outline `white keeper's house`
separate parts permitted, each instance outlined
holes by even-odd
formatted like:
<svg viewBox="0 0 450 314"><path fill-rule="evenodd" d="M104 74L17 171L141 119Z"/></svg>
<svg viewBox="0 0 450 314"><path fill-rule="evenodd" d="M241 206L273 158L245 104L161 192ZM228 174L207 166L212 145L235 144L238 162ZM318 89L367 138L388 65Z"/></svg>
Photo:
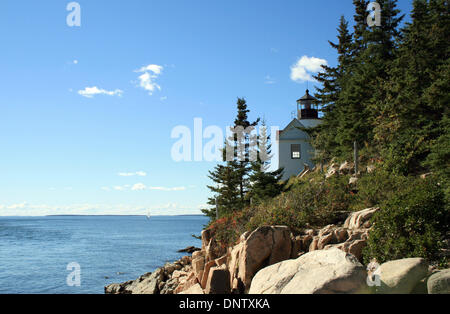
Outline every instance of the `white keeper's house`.
<svg viewBox="0 0 450 314"><path fill-rule="evenodd" d="M278 148L278 164L279 168L284 168L283 180L287 180L292 176L298 176L308 165L311 169L315 166L311 159L314 155L314 150L309 142L310 138L308 134L300 129L298 128L309 128L314 127L321 123L319 116L319 110L313 103L316 99L309 94L309 90L306 90L306 94L297 101L297 117L292 120L284 129L278 132L279 147Z"/></svg>

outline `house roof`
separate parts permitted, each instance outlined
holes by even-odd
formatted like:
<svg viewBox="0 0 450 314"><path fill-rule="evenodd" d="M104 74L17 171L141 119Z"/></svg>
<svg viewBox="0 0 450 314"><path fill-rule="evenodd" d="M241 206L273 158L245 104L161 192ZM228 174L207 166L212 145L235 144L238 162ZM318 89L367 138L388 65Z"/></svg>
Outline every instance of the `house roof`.
<svg viewBox="0 0 450 314"><path fill-rule="evenodd" d="M309 138L309 135L305 132L299 129L300 128L305 128L305 127L301 122L301 121L296 118L294 118L284 129L279 131L278 135L278 139L280 139L283 137L283 133L286 134L288 130L294 129L298 132L296 136L294 137L297 139L305 139ZM287 135L288 137L284 139L294 139L292 138L291 138L292 134L290 134L291 136ZM298 135L301 133L303 135L302 137L298 137Z"/></svg>
<svg viewBox="0 0 450 314"><path fill-rule="evenodd" d="M312 100L317 100L317 99L309 94L309 90L307 88L306 93L304 96L297 100L297 102L308 100L314 101Z"/></svg>

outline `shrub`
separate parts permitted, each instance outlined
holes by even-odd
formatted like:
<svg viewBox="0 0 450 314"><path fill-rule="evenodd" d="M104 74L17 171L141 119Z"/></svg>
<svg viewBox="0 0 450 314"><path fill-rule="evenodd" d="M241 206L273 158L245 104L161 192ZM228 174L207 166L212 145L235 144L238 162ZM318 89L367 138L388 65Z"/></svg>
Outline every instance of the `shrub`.
<svg viewBox="0 0 450 314"><path fill-rule="evenodd" d="M331 223L335 223L337 218L343 211L347 211L352 198L348 184L349 176L339 176L325 180L314 177L311 183L309 180L297 181L290 186L290 190L271 200L265 202L251 209L251 218L247 226L248 231L264 225L286 225L295 233L306 227L310 227L315 226L320 227Z"/></svg>
<svg viewBox="0 0 450 314"><path fill-rule="evenodd" d="M214 238L220 249L225 250L229 247L234 245L237 240L239 239L240 235L246 231L246 225L249 219L249 210L247 209L240 212L236 211L210 223L208 227L213 230Z"/></svg>
<svg viewBox="0 0 450 314"><path fill-rule="evenodd" d="M363 253L365 262L369 262L371 258L375 258L380 262L411 257L423 257L433 261L437 259L442 238L449 226L449 214L446 209L443 191L434 178L429 178L425 180L409 178L407 183L392 197L381 204L381 209L373 217L374 226L370 233L368 244Z"/></svg>
<svg viewBox="0 0 450 314"><path fill-rule="evenodd" d="M408 179L404 176L394 174L382 169L378 169L374 172L363 175L357 183L358 192L352 205L352 210L357 211L372 207L379 206L384 201L394 196L401 187L407 184Z"/></svg>

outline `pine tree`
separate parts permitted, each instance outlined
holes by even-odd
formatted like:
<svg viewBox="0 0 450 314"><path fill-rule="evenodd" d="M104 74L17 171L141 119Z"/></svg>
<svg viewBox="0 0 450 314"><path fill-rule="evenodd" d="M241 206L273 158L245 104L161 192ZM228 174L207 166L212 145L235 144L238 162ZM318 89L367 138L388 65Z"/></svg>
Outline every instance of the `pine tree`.
<svg viewBox="0 0 450 314"><path fill-rule="evenodd" d="M368 14L367 9L369 2L368 0L352 0L355 8L355 13L353 17L355 23L354 28L354 32L353 36L354 40L352 50L352 55L355 59L360 53L366 49L367 43L365 39L367 35L368 28L367 21L367 16Z"/></svg>
<svg viewBox="0 0 450 314"><path fill-rule="evenodd" d="M249 112L245 98L238 98L237 103L237 116L234 122L234 128L242 127L244 131L243 136L238 136L238 134L234 134L229 140L234 152L234 158L232 161L228 161L229 166L234 170L237 179L239 183L239 193L241 204L240 210L249 203L245 196L248 190L249 180L249 174L251 171L250 149L251 131L259 124L260 118L253 122L248 122L248 114Z"/></svg>
<svg viewBox="0 0 450 314"><path fill-rule="evenodd" d="M281 193L285 185L281 180L284 168L273 171L268 171L270 166L270 159L272 158L271 151L271 144L270 137L267 133L267 128L265 122L263 121L258 139L258 160L251 163L251 168L252 172L249 178L250 180L250 187L248 195L251 200L251 204L257 204L264 200L275 197Z"/></svg>
<svg viewBox="0 0 450 314"><path fill-rule="evenodd" d="M216 217L216 204L219 211L219 217L231 213L240 208L241 204L238 191L239 183L232 167L228 164L222 165L218 164L213 171L209 171L209 177L213 182L215 184L207 186L214 195L208 199L208 204L212 206L211 209L205 209L201 211L214 220Z"/></svg>
<svg viewBox="0 0 450 314"><path fill-rule="evenodd" d="M361 11L363 1L357 1L355 20L360 27L355 27L355 39L353 47L354 60L351 69L345 79L344 85L338 101L342 103L342 109L338 118L339 124L337 131L337 141L345 154L351 152L354 140L361 146L370 146L373 139L373 128L374 120L378 113L377 100L386 96L379 92L381 85L388 77L388 72L391 63L395 56L396 44L399 34L398 28L403 16L398 17L399 12L396 8L396 0L378 0L382 10L381 26L375 26L368 29L363 29Z"/></svg>
<svg viewBox="0 0 450 314"><path fill-rule="evenodd" d="M316 87L317 92L315 96L322 107L321 111L325 114L322 119L322 124L309 132L313 139L313 144L318 152L317 157L321 161L332 158L331 152L335 152L338 146L336 140L339 112L340 109L338 103L339 97L345 77L351 66L352 60L352 35L349 31L348 27L348 23L342 15L338 31L338 43L329 42L332 48L336 49L338 56L338 65L335 67L323 66L323 71L317 74L315 78L318 82L322 84L322 87Z"/></svg>
<svg viewBox="0 0 450 314"><path fill-rule="evenodd" d="M390 78L381 90L385 93L385 97L378 100L378 107L379 111L376 121L375 137L389 169L404 173L411 173L425 171L423 162L432 149L433 143L442 133L445 128L441 123L443 117L448 110L449 96L449 50L448 39L450 35L449 5L447 1L439 0L417 0L413 2L412 23L408 24L403 31L404 37L401 41L396 57L389 72Z"/></svg>
<svg viewBox="0 0 450 314"><path fill-rule="evenodd" d="M251 149L250 145L251 138L249 134L245 133L240 138L236 133L225 140L225 145L222 153L223 157L223 163L216 166L213 170L209 172L209 178L213 181L213 185L207 186L213 194L208 200L208 204L213 207L209 209L204 209L201 211L213 220L218 216L220 217L242 209L249 204L249 200L246 196L249 184L249 175L251 171L251 164L250 159ZM251 123L248 120L248 111L245 99L238 98L237 103L237 115L233 128L240 127L248 131L259 123L259 119ZM228 157L227 147L231 152L231 158ZM216 204L219 210L219 214L216 213Z"/></svg>

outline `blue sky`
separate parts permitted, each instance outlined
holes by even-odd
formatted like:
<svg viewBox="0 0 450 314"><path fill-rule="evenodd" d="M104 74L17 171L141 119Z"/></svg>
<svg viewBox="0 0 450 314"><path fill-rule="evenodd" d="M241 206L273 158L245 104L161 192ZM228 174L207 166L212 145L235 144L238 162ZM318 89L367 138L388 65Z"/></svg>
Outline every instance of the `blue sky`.
<svg viewBox="0 0 450 314"><path fill-rule="evenodd" d="M264 117L269 125L284 127L289 121L297 99L304 94L307 83L301 80L302 69L292 78L292 69L302 57L313 72L315 60L325 60L333 66L337 57L326 41L335 39L339 17L344 14L349 21L353 15L352 0L287 1L237 0L153 1L79 0L81 11L81 27L69 27L66 22L68 1L60 0L36 1L5 0L0 3L0 85L0 215L95 214L145 214L150 210L152 214L178 214L197 213L209 196L207 172L215 166L214 162L174 162L170 151L176 140L170 137L175 126L184 125L193 130L194 117L202 118L204 127L214 125L224 128L234 121L236 97L246 97L252 118ZM398 1L402 12L409 13L412 1Z"/></svg>

